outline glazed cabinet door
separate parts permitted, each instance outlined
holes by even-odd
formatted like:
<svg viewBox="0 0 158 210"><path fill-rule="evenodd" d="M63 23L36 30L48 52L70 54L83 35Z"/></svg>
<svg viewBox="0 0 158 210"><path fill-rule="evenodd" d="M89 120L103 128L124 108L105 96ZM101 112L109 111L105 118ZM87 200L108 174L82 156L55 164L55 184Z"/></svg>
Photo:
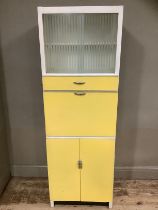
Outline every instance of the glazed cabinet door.
<svg viewBox="0 0 158 210"><path fill-rule="evenodd" d="M95 73L104 74L116 74L116 55L117 45L118 23L118 13L78 13L70 14L43 14L42 22L43 28L42 28L44 33L42 34L44 45L45 58L44 63L45 63L44 70L47 75L55 74L59 75L66 74L97 74Z"/></svg>
<svg viewBox="0 0 158 210"><path fill-rule="evenodd" d="M77 91L53 92L44 92L44 104L45 112L46 134L48 136L115 136L116 130L117 104L117 98L118 94L115 92L95 92Z"/></svg>
<svg viewBox="0 0 158 210"><path fill-rule="evenodd" d="M113 187L114 171L114 159L115 141L111 139L99 139L95 138L97 139L80 139L80 159L82 160L81 181L81 201L100 202L112 202Z"/></svg>
<svg viewBox="0 0 158 210"><path fill-rule="evenodd" d="M43 76L50 75L50 76L54 75L58 76L65 75L99 75L119 75L120 60L121 44L122 30L123 10L123 6L87 6L89 7L82 6L72 7L38 7L39 38L40 42L41 64Z"/></svg>
<svg viewBox="0 0 158 210"><path fill-rule="evenodd" d="M47 152L48 170L49 184L50 200L57 201L79 201L80 199L80 170L78 169L79 151L79 140L77 139L47 139Z"/></svg>

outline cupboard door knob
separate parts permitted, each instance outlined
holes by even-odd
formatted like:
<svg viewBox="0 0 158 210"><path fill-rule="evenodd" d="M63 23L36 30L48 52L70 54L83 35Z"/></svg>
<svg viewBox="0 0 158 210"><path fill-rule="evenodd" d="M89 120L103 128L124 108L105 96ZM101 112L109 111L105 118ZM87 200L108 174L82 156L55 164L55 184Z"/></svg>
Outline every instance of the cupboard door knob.
<svg viewBox="0 0 158 210"><path fill-rule="evenodd" d="M83 163L82 165L82 160L78 160L78 168L81 169L82 169Z"/></svg>
<svg viewBox="0 0 158 210"><path fill-rule="evenodd" d="M86 95L86 93L82 91L77 91L73 93L76 94L74 95L81 96Z"/></svg>
<svg viewBox="0 0 158 210"><path fill-rule="evenodd" d="M85 82L83 81L76 81L72 83L79 85L85 84Z"/></svg>

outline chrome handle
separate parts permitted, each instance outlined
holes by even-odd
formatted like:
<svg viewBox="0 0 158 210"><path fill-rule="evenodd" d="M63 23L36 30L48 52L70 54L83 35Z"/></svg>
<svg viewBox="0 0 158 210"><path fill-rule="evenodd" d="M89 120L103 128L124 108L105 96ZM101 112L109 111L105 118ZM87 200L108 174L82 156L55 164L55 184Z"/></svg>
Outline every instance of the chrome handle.
<svg viewBox="0 0 158 210"><path fill-rule="evenodd" d="M81 96L86 95L86 93L82 91L78 91L73 93L76 94L74 95Z"/></svg>
<svg viewBox="0 0 158 210"><path fill-rule="evenodd" d="M85 84L85 82L83 81L76 81L72 83L79 85Z"/></svg>
<svg viewBox="0 0 158 210"><path fill-rule="evenodd" d="M77 165L78 163L78 168L81 169L82 169L83 166L82 161L83 160L78 160Z"/></svg>

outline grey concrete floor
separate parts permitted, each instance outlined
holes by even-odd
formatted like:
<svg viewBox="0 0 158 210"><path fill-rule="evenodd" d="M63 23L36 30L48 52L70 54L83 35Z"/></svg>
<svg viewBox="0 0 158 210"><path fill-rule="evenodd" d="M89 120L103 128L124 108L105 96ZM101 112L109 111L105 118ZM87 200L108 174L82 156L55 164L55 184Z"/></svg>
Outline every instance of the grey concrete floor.
<svg viewBox="0 0 158 210"><path fill-rule="evenodd" d="M48 180L45 178L12 178L5 190L0 199L0 210L34 210L41 209L46 210L51 209L49 205ZM158 209L158 180L128 180L124 181L118 180L116 182L115 180L114 195L113 210L151 210ZM70 205L66 204L56 204L55 207L58 210L75 210L73 209L80 210L103 210L108 209L108 206L102 204L98 205L94 204L94 205L87 203L86 205L74 203Z"/></svg>

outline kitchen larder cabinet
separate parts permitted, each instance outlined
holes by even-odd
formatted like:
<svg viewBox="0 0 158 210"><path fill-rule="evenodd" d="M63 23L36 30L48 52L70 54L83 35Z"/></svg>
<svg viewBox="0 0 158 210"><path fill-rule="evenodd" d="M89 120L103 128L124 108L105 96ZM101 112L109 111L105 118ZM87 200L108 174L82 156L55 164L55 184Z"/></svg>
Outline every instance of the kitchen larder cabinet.
<svg viewBox="0 0 158 210"><path fill-rule="evenodd" d="M69 201L108 202L112 208L114 171L115 142L117 114L118 90L120 62L121 44L123 13L123 6L78 6L76 7L39 7L38 10L39 35L42 73L46 136L49 186L51 206L54 206L54 201Z"/></svg>

